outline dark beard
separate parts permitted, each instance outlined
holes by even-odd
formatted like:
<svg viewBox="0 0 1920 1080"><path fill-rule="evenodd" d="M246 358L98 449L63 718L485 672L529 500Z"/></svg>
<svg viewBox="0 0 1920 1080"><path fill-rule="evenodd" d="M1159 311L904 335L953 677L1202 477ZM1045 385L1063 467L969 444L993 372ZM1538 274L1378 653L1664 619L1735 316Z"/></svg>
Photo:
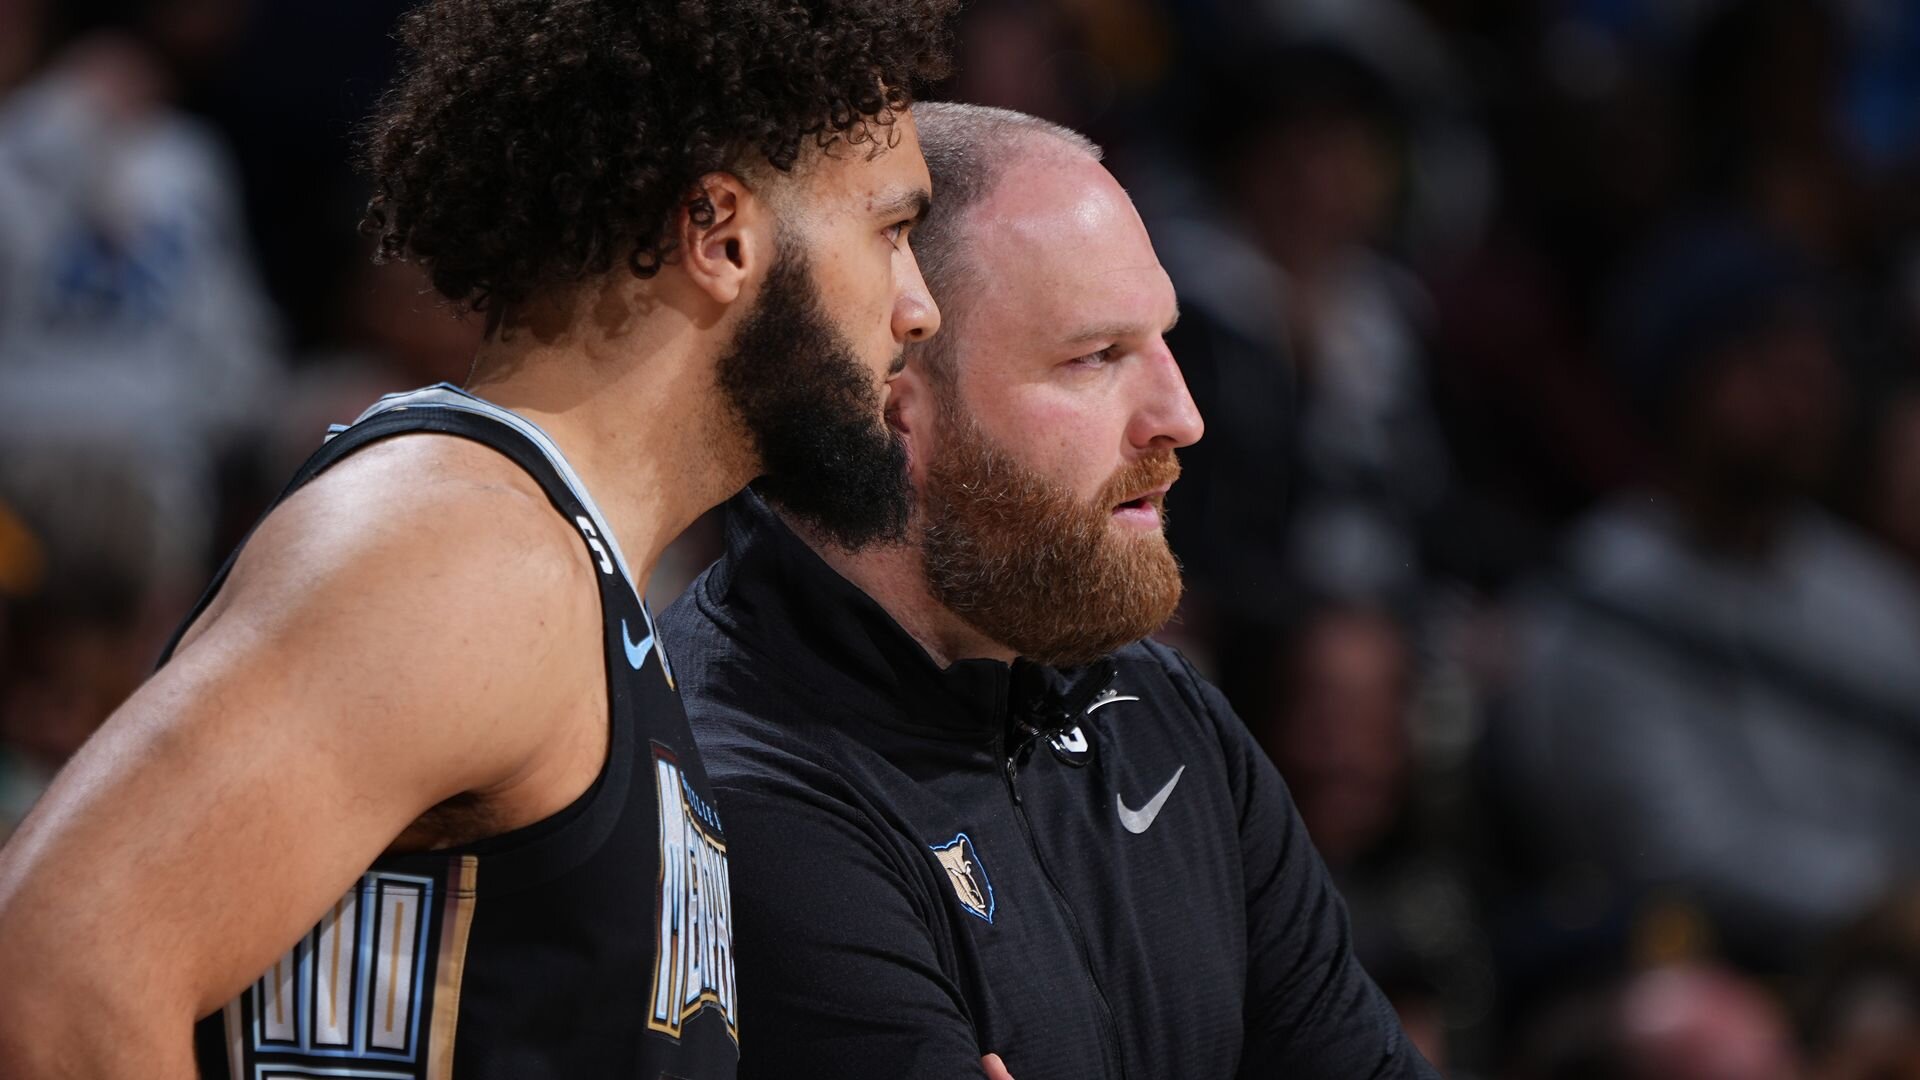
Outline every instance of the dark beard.
<svg viewBox="0 0 1920 1080"><path fill-rule="evenodd" d="M761 296L718 365L718 382L729 404L752 438L763 470L755 489L827 540L851 552L876 542L903 540L912 504L904 441L882 420L880 398L864 365L826 317L805 254L783 234Z"/></svg>
<svg viewBox="0 0 1920 1080"><path fill-rule="evenodd" d="M921 543L928 584L935 598L984 635L1032 660L1062 668L1087 664L1155 631L1171 616L1183 592L1179 566L1161 533L1130 536L1117 531L1110 519L1114 505L1178 476L1180 466L1171 451L1158 452L1120 469L1091 503L1083 502L1045 477L1022 466L984 434L971 417L950 408L942 410L943 453L928 464Z"/></svg>

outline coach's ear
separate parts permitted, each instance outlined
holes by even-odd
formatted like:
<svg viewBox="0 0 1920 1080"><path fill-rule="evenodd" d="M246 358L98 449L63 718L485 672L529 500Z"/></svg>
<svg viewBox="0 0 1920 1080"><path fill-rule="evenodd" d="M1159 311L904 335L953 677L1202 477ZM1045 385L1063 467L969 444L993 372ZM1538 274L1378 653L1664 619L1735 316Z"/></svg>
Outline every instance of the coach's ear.
<svg viewBox="0 0 1920 1080"><path fill-rule="evenodd" d="M702 176L694 195L682 208L676 223L680 231L677 255L693 284L718 304L731 305L759 282L773 262L775 221L771 206L741 179L729 173L717 172Z"/></svg>
<svg viewBox="0 0 1920 1080"><path fill-rule="evenodd" d="M924 362L911 354L916 351L910 345L908 362L903 370L885 384L885 415L888 423L901 437L908 451L910 478L917 489L924 479L925 462L935 450L934 443L938 433L933 420L936 411L935 390L926 377Z"/></svg>

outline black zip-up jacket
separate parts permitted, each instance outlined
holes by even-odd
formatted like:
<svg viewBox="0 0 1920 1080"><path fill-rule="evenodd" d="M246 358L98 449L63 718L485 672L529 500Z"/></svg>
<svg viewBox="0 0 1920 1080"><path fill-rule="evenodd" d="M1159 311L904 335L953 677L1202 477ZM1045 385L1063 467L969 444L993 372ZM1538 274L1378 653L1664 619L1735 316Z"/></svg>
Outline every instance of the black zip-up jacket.
<svg viewBox="0 0 1920 1080"><path fill-rule="evenodd" d="M1277 773L1222 697L1176 651L1143 641L1088 669L1061 672L1023 661L963 660L942 671L878 604L827 566L750 492L730 503L727 551L661 622L682 679L682 694L727 827L738 966L742 1080L939 1080L981 1077L980 1054L999 1052L1016 1080L1434 1077L1353 955L1345 909Z"/></svg>

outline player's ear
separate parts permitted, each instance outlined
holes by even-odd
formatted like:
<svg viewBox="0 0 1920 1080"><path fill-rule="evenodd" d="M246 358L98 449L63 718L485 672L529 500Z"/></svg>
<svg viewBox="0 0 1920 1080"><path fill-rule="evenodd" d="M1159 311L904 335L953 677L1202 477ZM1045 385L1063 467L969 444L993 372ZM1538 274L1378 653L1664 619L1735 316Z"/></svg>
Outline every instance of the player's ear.
<svg viewBox="0 0 1920 1080"><path fill-rule="evenodd" d="M685 204L678 219L680 256L686 273L693 283L719 304L732 304L772 262L774 221L772 208L737 176L719 171L701 177L694 196Z"/></svg>

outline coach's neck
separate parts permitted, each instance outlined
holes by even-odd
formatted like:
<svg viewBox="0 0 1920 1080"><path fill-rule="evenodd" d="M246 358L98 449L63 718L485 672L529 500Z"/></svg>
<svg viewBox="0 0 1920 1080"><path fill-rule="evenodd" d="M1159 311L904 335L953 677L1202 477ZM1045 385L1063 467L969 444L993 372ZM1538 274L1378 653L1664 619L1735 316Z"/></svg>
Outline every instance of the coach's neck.
<svg viewBox="0 0 1920 1080"><path fill-rule="evenodd" d="M943 669L960 660L985 658L1011 664L1018 653L974 628L935 598L928 586L921 547L912 541L873 545L854 553L824 541L811 530L782 513L782 518L837 572L877 602L923 648L936 665Z"/></svg>

